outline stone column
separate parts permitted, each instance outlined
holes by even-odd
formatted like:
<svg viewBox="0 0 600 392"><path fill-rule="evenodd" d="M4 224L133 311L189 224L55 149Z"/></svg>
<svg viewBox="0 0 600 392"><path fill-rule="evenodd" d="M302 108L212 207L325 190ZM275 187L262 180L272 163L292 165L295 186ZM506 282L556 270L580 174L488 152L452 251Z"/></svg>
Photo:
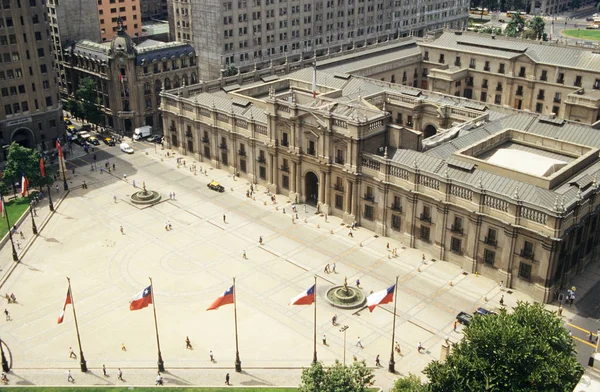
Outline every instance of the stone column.
<svg viewBox="0 0 600 392"><path fill-rule="evenodd" d="M326 173L322 171L320 171L319 182L319 190L318 201L321 205L325 204L325 199L324 194L325 196Z"/></svg>
<svg viewBox="0 0 600 392"><path fill-rule="evenodd" d="M345 190L344 197L344 207L343 205L344 214L350 214L351 198L351 190L352 184L350 180L346 179L345 183L345 187L344 192Z"/></svg>
<svg viewBox="0 0 600 392"><path fill-rule="evenodd" d="M290 177L290 187L291 193L295 194L296 192L296 179L297 167L297 163L292 161Z"/></svg>
<svg viewBox="0 0 600 392"><path fill-rule="evenodd" d="M272 154L269 154L269 159L267 163L268 163L267 170L267 180L268 184L273 184L274 181L273 176L273 170L272 170L274 162L274 158Z"/></svg>
<svg viewBox="0 0 600 392"><path fill-rule="evenodd" d="M323 172L324 176L323 197L323 212L329 214L329 209L330 201L329 203L330 195L330 179L331 175L327 172Z"/></svg>

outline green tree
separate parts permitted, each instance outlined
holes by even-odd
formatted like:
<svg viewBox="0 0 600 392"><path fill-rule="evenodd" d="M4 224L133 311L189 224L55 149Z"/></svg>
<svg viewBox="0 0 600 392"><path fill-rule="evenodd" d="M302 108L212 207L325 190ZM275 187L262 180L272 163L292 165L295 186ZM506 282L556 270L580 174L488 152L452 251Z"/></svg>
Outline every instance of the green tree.
<svg viewBox="0 0 600 392"><path fill-rule="evenodd" d="M224 71L223 74L224 77L234 76L237 75L238 71L235 65L233 64L229 64Z"/></svg>
<svg viewBox="0 0 600 392"><path fill-rule="evenodd" d="M517 14L513 14L510 21L508 23L504 33L510 37L516 37L520 36L524 29L525 25L525 20L521 15Z"/></svg>
<svg viewBox="0 0 600 392"><path fill-rule="evenodd" d="M529 20L527 24L528 29L534 33L535 39L542 39L543 37L545 26L545 22L543 18L539 16L535 16Z"/></svg>
<svg viewBox="0 0 600 392"><path fill-rule="evenodd" d="M427 386L422 384L420 378L414 374L410 373L407 377L400 378L395 381L394 386L390 390L390 392L424 392L428 391Z"/></svg>
<svg viewBox="0 0 600 392"><path fill-rule="evenodd" d="M435 391L562 391L573 390L583 372L582 366L578 363L573 340L556 314L547 310L540 304L519 303L512 314L503 310L496 316L476 316L465 330L463 339L455 345L445 362L432 361L424 371L430 380L429 388Z"/></svg>
<svg viewBox="0 0 600 392"><path fill-rule="evenodd" d="M103 118L102 112L99 108L99 101L97 94L96 82L90 77L86 77L81 79L77 90L75 96L79 103L81 117L85 119L89 122L97 124L101 122Z"/></svg>
<svg viewBox="0 0 600 392"><path fill-rule="evenodd" d="M374 383L373 369L367 368L365 361L354 361L351 365L347 366L342 364L337 360L334 365L328 369L323 366L322 362L313 363L310 368L303 369L301 379L301 383L298 389L299 392L363 392Z"/></svg>
<svg viewBox="0 0 600 392"><path fill-rule="evenodd" d="M37 151L21 146L14 141L9 147L6 167L4 173L3 182L7 188L12 188L15 183L20 183L24 172L29 181L29 187L31 188L52 183L53 170L45 166L46 176L42 178L40 171L40 155Z"/></svg>
<svg viewBox="0 0 600 392"><path fill-rule="evenodd" d="M66 110L71 113L71 115L77 118L81 118L81 112L80 105L78 101L72 98L71 98L69 99L68 99L65 106L65 110Z"/></svg>

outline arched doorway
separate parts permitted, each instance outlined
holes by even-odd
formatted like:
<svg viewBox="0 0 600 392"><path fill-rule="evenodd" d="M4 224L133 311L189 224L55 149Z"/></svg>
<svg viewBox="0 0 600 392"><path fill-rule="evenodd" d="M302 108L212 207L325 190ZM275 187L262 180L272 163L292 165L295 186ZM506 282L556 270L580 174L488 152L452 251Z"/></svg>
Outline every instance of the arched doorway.
<svg viewBox="0 0 600 392"><path fill-rule="evenodd" d="M24 147L29 148L35 148L35 142L33 133L30 129L26 128L19 128L12 133L11 138L11 143L15 142Z"/></svg>
<svg viewBox="0 0 600 392"><path fill-rule="evenodd" d="M424 137L425 139L435 135L437 133L437 129L432 125L430 124L426 126L424 130Z"/></svg>
<svg viewBox="0 0 600 392"><path fill-rule="evenodd" d="M318 178L315 173L308 171L305 176L305 192L306 204L317 205L319 192L319 187Z"/></svg>

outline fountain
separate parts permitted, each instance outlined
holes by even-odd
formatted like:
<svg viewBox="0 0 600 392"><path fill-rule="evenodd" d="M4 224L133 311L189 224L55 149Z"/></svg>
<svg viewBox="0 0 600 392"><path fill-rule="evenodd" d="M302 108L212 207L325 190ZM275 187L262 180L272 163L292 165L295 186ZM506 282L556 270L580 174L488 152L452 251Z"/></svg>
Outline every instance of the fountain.
<svg viewBox="0 0 600 392"><path fill-rule="evenodd" d="M160 201L161 196L158 192L154 191L148 191L146 187L145 182L143 182L143 186L141 191L135 192L130 197L131 202L135 204L150 205Z"/></svg>
<svg viewBox="0 0 600 392"><path fill-rule="evenodd" d="M366 300L365 295L361 289L348 286L347 277L345 277L343 285L339 286L335 286L329 289L326 294L326 298L331 305L339 308L350 309L361 307L365 304Z"/></svg>

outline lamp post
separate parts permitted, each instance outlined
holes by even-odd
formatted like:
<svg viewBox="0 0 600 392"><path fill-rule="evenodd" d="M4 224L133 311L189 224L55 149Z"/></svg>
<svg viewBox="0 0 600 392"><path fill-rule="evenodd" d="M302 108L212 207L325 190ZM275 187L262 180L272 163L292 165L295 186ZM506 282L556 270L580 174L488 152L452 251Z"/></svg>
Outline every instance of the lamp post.
<svg viewBox="0 0 600 392"><path fill-rule="evenodd" d="M345 325L340 328L340 332L343 332L344 334L344 341L343 346L344 344L343 359L343 363L345 366L346 360L346 332L349 327L348 325Z"/></svg>
<svg viewBox="0 0 600 392"><path fill-rule="evenodd" d="M33 207L30 203L30 213L32 221L32 230L34 235L37 235L38 233L37 227L34 219L33 208Z"/></svg>
<svg viewBox="0 0 600 392"><path fill-rule="evenodd" d="M49 208L52 213L54 210L53 202L51 196L51 191L50 186L51 185L47 184L47 192L49 200Z"/></svg>
<svg viewBox="0 0 600 392"><path fill-rule="evenodd" d="M13 232L11 228L8 215L8 211L4 211L6 216L6 221L9 235L9 239L11 243L12 251L12 255L13 261L17 262L19 261L17 253L14 245L13 236L12 237ZM0 197L2 197L1 194Z"/></svg>
<svg viewBox="0 0 600 392"><path fill-rule="evenodd" d="M3 372L9 372L10 370L7 360L2 346L3 342L0 338L0 347L1 363Z"/></svg>

